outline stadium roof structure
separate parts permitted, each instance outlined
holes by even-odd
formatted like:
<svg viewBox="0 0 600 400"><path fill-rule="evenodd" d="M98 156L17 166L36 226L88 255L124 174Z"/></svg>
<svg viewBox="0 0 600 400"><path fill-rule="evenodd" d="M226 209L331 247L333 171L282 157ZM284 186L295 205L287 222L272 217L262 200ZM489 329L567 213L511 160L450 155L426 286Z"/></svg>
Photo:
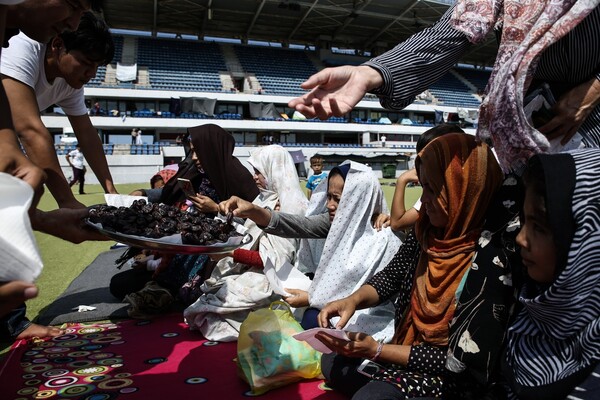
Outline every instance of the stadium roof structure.
<svg viewBox="0 0 600 400"><path fill-rule="evenodd" d="M154 34L158 32L197 36L202 39L208 37L239 39L244 43L251 41L279 42L285 45L293 44L337 47L343 49L356 49L360 55L364 51L378 54L391 48L409 36L433 24L452 4L453 0L310 0L304 1L286 0L104 0L104 17L111 28L150 32ZM491 34L484 44L475 46L462 57L461 63L484 66L492 66L496 51L495 38Z"/></svg>

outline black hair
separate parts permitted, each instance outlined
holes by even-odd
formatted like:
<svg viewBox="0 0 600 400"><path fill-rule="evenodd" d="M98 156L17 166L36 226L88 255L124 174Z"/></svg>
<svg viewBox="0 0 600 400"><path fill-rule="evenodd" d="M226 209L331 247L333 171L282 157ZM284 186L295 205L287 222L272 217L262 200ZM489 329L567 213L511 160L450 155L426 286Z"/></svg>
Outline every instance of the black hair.
<svg viewBox="0 0 600 400"><path fill-rule="evenodd" d="M428 131L423 132L421 136L418 140L416 146L416 152L418 153L430 142L436 138L450 133L465 133L458 125L454 124L445 123L436 126L427 130Z"/></svg>
<svg viewBox="0 0 600 400"><path fill-rule="evenodd" d="M103 4L103 0L90 0L91 9L97 12L100 12L102 9Z"/></svg>
<svg viewBox="0 0 600 400"><path fill-rule="evenodd" d="M63 42L67 53L71 51L79 51L95 62L99 62L102 66L108 64L113 60L115 49L114 43L107 24L100 18L91 12L85 12L82 16L78 29L75 31L64 32L59 36Z"/></svg>
<svg viewBox="0 0 600 400"><path fill-rule="evenodd" d="M150 187L154 189L154 187L155 183L161 180L164 182L164 178L160 175L157 174L157 175L152 176L151 180L150 181Z"/></svg>
<svg viewBox="0 0 600 400"><path fill-rule="evenodd" d="M566 265L569 251L575 231L575 224L571 204L575 183L576 171L574 161L571 155L567 153L559 153L557 154L540 154L532 156L528 161L527 168L523 175L524 186L533 191L533 193L543 198L543 208L546 213L546 219L553 236L554 243L556 247L557 276Z"/></svg>

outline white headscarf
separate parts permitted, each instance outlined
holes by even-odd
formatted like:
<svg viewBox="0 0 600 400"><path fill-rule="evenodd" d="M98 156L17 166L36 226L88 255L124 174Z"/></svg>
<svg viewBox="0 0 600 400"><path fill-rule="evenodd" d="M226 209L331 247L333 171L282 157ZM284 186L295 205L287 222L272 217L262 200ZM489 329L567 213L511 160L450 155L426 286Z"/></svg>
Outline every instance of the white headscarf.
<svg viewBox="0 0 600 400"><path fill-rule="evenodd" d="M387 207L381 187L377 178L370 167L354 162L346 161L340 165L350 164L350 169L347 174L340 202L324 245L322 254L309 291L309 302L312 307L321 308L331 301L343 298L353 293L377 272L385 267L395 255L401 244L400 240L389 227L378 231L373 227L371 219L375 213L387 212ZM379 306L356 312L345 329L364 332L373 336L377 339L392 338L394 330L394 309L391 303L387 302Z"/></svg>
<svg viewBox="0 0 600 400"><path fill-rule="evenodd" d="M247 265L234 262L230 256L219 261L209 278L202 285L203 295L184 311L184 316L191 329L199 329L208 340L230 341L237 339L240 324L251 310L267 306L273 300L273 293L265 276L259 271L249 269ZM300 188L298 176L291 155L280 146L272 145L263 147L254 152L249 160L250 164L264 175L268 183L268 188L261 190L259 195L252 203L258 206L274 208L278 203L281 211L302 215L306 212L308 201ZM284 238L264 233L252 220L246 219L245 226L254 239L242 249L258 250L264 263L269 256L275 266L281 266L285 261L294 264L299 240Z"/></svg>
<svg viewBox="0 0 600 400"><path fill-rule="evenodd" d="M308 205L308 201L305 195L300 188L299 183L299 178L292 158L288 151L278 145L271 145L269 146L261 147L254 151L249 158L248 163L262 174L266 178L267 184L267 190L278 194L279 198L281 212L296 214L304 214Z"/></svg>

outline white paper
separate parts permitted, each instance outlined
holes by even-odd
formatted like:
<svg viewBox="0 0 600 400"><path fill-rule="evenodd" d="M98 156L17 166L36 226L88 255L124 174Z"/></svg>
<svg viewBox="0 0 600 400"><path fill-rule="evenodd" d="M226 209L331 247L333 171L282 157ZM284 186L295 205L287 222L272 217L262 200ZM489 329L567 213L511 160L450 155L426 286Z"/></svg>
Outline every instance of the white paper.
<svg viewBox="0 0 600 400"><path fill-rule="evenodd" d="M6 282L16 280L32 282L38 277L41 272L43 265L37 244L32 230L28 212L33 196L33 190L31 186L22 180L5 173L0 173L0 221L0 257L1 261L0 276L0 282Z"/></svg>
<svg viewBox="0 0 600 400"><path fill-rule="evenodd" d="M285 291L285 288L308 291L311 284L311 280L291 264L286 262L278 268L276 268L271 259L267 256L263 271L269 282L272 289L275 293L285 297L290 296L290 294Z"/></svg>
<svg viewBox="0 0 600 400"><path fill-rule="evenodd" d="M135 200L143 200L147 201L147 197L143 196L135 196L116 194L104 194L106 204L110 206L119 207L123 206L124 207L130 207Z"/></svg>
<svg viewBox="0 0 600 400"><path fill-rule="evenodd" d="M319 332L323 332L327 334L336 338L348 341L350 340L345 331L337 329L322 328L318 327L319 328L313 328L297 334L293 336L296 340L301 341L305 341L315 350L325 354L329 354L333 351L330 349L321 342L314 336Z"/></svg>

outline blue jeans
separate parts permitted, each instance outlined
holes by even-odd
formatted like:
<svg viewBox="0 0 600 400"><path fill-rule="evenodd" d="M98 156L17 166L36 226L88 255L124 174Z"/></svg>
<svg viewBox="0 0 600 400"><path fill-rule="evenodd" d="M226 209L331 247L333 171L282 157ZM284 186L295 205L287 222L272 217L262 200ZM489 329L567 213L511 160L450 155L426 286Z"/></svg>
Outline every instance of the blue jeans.
<svg viewBox="0 0 600 400"><path fill-rule="evenodd" d="M18 307L11 311L11 312L0 319L0 338L3 340L13 340L33 323L26 317L26 307L25 302Z"/></svg>

